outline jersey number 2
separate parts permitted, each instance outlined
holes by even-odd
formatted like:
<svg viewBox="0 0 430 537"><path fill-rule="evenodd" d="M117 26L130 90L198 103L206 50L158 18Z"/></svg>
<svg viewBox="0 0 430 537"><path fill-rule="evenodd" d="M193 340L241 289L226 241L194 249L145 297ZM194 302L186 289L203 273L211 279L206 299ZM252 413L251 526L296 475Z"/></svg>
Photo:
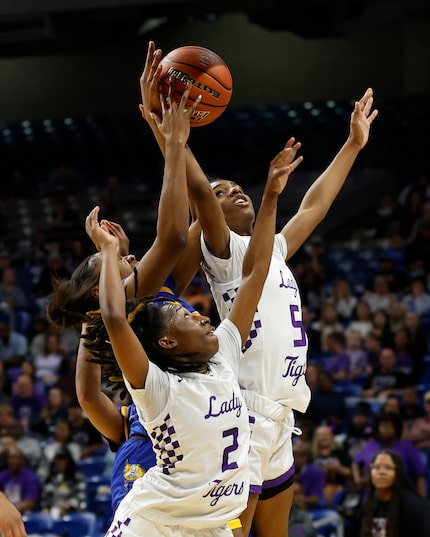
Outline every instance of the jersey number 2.
<svg viewBox="0 0 430 537"><path fill-rule="evenodd" d="M236 427L223 431L223 438L231 436L232 438L231 443L225 448L223 453L222 470L223 471L235 469L238 467L237 462L229 462L229 454L238 449L238 428Z"/></svg>

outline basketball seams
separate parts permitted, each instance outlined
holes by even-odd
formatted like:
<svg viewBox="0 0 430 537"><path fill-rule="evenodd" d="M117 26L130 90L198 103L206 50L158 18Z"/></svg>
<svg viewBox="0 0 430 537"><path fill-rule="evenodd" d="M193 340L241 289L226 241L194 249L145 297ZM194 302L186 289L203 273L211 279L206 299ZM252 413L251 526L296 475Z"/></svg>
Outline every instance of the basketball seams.
<svg viewBox="0 0 430 537"><path fill-rule="evenodd" d="M195 127L208 125L218 118L226 109L231 99L233 82L231 73L225 62L214 52L206 48L197 46L184 46L171 51L161 60L160 87L161 91L166 95L169 87L168 76L172 78L172 87L175 93L175 100L182 95L188 80L193 81L188 101L192 103L196 101L198 95L203 95L200 104L190 120L190 126Z"/></svg>
<svg viewBox="0 0 430 537"><path fill-rule="evenodd" d="M221 108L225 108L226 106L227 105L217 104L219 105L209 103L207 102L202 98L201 104L203 104L207 107L216 108L214 109ZM196 99L190 94L188 98L188 101L190 101L194 102ZM163 80L160 80L160 83L167 88L168 88L168 84Z"/></svg>

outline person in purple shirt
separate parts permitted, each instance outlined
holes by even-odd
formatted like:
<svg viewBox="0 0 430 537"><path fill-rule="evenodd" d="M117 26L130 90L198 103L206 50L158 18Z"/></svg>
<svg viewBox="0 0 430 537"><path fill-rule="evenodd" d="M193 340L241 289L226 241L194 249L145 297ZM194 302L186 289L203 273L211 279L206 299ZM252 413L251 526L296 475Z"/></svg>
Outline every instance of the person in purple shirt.
<svg viewBox="0 0 430 537"><path fill-rule="evenodd" d="M15 417L21 422L25 430L28 430L30 423L38 418L45 405L45 396L39 393L34 390L33 382L29 374L21 374L12 386L12 394L10 398L10 404L14 410Z"/></svg>
<svg viewBox="0 0 430 537"><path fill-rule="evenodd" d="M323 470L310 461L310 451L307 443L299 439L293 443L293 449L295 464L295 480L302 485L302 498L306 504L307 510L321 506L324 498L325 474Z"/></svg>
<svg viewBox="0 0 430 537"><path fill-rule="evenodd" d="M403 428L403 424L401 416L393 413L382 413L375 417L373 424L373 436L357 454L353 459L352 468L354 481L360 486L364 486L368 478L370 465L373 457L379 451L385 449L390 449L400 456L404 465L405 473L420 495L424 497L426 492L426 485L425 481L426 469L422 459L418 450L411 442L401 439Z"/></svg>
<svg viewBox="0 0 430 537"><path fill-rule="evenodd" d="M350 363L349 356L345 349L346 341L343 333L335 331L326 336L326 345L328 354L325 360L325 368L332 376L335 381L348 381L350 374Z"/></svg>
<svg viewBox="0 0 430 537"><path fill-rule="evenodd" d="M7 460L7 468L0 473L0 489L14 506L22 513L29 512L37 509L40 498L41 488L41 483L39 478L36 473L27 467L25 458L22 452L16 447L12 447L8 449Z"/></svg>

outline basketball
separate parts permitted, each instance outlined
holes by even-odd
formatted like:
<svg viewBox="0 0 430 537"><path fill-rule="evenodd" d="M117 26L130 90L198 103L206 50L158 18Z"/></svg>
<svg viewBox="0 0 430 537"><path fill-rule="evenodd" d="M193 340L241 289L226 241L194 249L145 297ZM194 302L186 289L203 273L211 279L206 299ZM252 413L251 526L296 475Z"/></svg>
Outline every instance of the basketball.
<svg viewBox="0 0 430 537"><path fill-rule="evenodd" d="M221 57L209 49L199 46L183 46L168 53L161 61L162 70L160 80L160 90L167 95L168 89L168 79L172 78L175 97L178 103L184 91L186 83L190 80L192 85L188 101L194 102L198 96L202 94L202 99L190 121L192 127L208 125L220 116L226 109L231 99L232 93L232 77L228 67Z"/></svg>

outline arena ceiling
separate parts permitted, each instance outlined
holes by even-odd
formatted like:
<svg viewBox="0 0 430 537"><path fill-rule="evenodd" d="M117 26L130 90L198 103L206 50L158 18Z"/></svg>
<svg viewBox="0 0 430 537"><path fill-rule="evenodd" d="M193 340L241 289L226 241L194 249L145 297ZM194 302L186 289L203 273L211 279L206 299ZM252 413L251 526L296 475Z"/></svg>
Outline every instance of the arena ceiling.
<svg viewBox="0 0 430 537"><path fill-rule="evenodd" d="M0 5L0 57L22 56L36 54L54 54L88 49L99 45L134 41L143 38L148 31L160 24L173 23L184 23L195 18L215 19L226 13L238 12L247 14L251 22L273 31L288 31L310 38L341 36L363 28L387 24L412 18L430 18L430 2L426 0L306 0L292 2L285 0L220 0L214 1L198 0L1 0Z"/></svg>

